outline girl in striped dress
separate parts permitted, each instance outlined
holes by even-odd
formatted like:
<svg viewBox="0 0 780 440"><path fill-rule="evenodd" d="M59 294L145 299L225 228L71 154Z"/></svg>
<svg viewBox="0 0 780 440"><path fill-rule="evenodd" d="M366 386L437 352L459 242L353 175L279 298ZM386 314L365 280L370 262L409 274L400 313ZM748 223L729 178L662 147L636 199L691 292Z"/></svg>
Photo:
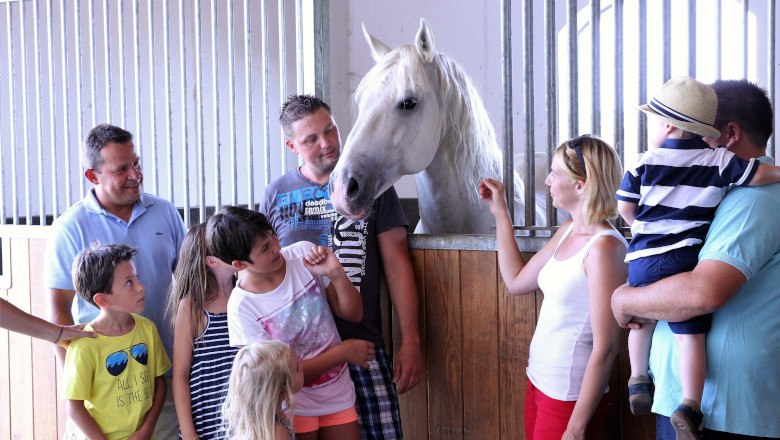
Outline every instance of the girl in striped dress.
<svg viewBox="0 0 780 440"><path fill-rule="evenodd" d="M227 301L235 284L236 274L235 268L208 254L205 238L205 223L191 227L183 241L172 285L169 308L174 319L173 392L180 429L180 437L184 440L225 439L225 432L220 411L227 392L227 386L233 362L238 349L229 345L227 319Z"/></svg>

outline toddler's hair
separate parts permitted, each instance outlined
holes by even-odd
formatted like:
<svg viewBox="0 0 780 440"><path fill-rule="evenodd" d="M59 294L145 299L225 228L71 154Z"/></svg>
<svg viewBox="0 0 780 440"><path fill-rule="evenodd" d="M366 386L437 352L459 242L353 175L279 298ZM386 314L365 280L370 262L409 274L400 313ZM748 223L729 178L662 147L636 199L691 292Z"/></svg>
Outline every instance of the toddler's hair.
<svg viewBox="0 0 780 440"><path fill-rule="evenodd" d="M293 402L293 386L294 374L289 367L290 357L294 355L289 346L281 341L268 340L255 342L242 348L236 355L230 377L227 396L223 405L223 416L227 431L227 438L242 440L273 440L275 431L275 417L282 401L291 409Z"/></svg>
<svg viewBox="0 0 780 440"><path fill-rule="evenodd" d="M114 272L117 265L124 261L131 261L133 256L137 254L138 249L125 244L113 244L101 245L97 241L92 243L75 257L72 267L72 277L76 291L83 299L96 306L93 298L98 293L111 293Z"/></svg>
<svg viewBox="0 0 780 440"><path fill-rule="evenodd" d="M224 206L207 221L206 238L210 254L231 265L234 261L244 261L252 263L250 254L257 237L263 237L274 232L266 216L259 212L236 206Z"/></svg>

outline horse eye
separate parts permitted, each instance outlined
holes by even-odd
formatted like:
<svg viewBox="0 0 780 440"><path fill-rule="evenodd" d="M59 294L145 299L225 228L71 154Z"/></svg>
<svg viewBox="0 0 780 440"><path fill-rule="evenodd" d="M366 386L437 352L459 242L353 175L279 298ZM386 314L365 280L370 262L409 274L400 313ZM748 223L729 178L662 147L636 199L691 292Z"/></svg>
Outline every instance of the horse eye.
<svg viewBox="0 0 780 440"><path fill-rule="evenodd" d="M406 98L398 104L398 108L404 110L412 110L416 108L417 104L417 100L413 98Z"/></svg>

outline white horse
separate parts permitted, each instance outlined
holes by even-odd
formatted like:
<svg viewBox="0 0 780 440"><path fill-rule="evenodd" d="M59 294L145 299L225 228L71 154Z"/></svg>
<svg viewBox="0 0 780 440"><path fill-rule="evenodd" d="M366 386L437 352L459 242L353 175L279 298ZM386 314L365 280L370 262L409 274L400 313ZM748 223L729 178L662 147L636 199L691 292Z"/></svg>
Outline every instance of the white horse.
<svg viewBox="0 0 780 440"><path fill-rule="evenodd" d="M340 159L331 176L330 195L334 208L343 215L357 219L367 216L373 201L404 175L415 174L421 219L414 232L440 234L489 233L495 222L487 206L479 201L476 186L482 177L502 178L502 154L486 109L474 86L460 66L445 55L434 51L433 37L428 23L422 18L415 45L405 45L392 49L363 30L376 64L364 77L358 86L354 96L358 107L358 117L347 139ZM516 222L523 222L523 203L516 203ZM515 201L523 191L523 184L515 177Z"/></svg>

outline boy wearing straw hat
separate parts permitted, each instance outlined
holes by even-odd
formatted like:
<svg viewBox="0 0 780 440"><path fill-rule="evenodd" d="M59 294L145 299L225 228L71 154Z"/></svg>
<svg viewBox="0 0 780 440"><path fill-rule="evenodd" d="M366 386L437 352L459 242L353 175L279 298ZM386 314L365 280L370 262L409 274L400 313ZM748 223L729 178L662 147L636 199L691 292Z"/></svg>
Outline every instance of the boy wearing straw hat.
<svg viewBox="0 0 780 440"><path fill-rule="evenodd" d="M617 195L619 212L626 222L631 225L632 236L626 260L629 264L629 284L633 287L646 285L677 273L693 270L698 261L698 255L717 206L732 185L761 185L780 182L780 168L737 157L725 148L710 148L701 137L718 138L720 133L714 126L717 109L717 96L711 87L688 77L678 77L669 80L649 103L639 107L655 123L650 150L643 155L636 167L627 171ZM711 315L702 315L683 322L669 323L678 345L680 364L680 378L683 400L670 418L678 439L698 439L703 416L700 408L706 370L705 337L711 322ZM631 365L631 377L628 384L630 406L633 414L649 414L652 403L648 370L648 361L654 324L644 324L638 329L631 329L628 341Z"/></svg>

